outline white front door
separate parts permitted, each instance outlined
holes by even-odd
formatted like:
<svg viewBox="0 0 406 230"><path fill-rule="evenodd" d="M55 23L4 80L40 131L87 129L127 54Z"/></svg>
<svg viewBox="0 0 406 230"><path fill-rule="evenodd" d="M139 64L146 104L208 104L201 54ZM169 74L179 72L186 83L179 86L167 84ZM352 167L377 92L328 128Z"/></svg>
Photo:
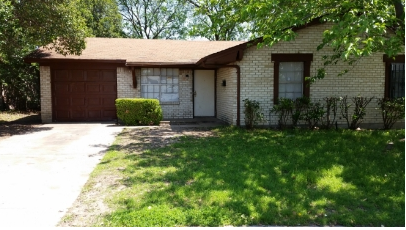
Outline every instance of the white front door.
<svg viewBox="0 0 406 230"><path fill-rule="evenodd" d="M215 116L215 70L195 70L194 79L194 116Z"/></svg>

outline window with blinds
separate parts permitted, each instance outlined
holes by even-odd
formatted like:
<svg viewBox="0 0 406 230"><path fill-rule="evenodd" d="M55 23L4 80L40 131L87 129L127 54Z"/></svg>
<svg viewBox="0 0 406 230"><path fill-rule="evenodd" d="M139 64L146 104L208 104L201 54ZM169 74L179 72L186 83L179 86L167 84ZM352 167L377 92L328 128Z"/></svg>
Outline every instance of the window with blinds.
<svg viewBox="0 0 406 230"><path fill-rule="evenodd" d="M303 96L303 92L304 66L303 62L279 62L279 98L288 98L293 100Z"/></svg>

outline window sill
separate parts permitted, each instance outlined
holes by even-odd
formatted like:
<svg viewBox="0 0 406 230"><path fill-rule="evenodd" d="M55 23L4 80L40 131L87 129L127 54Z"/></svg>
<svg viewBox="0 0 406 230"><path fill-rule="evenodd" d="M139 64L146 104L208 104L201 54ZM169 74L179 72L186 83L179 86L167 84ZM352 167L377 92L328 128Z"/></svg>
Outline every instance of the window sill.
<svg viewBox="0 0 406 230"><path fill-rule="evenodd" d="M160 105L178 105L181 103L179 101L176 101L172 102L160 102Z"/></svg>

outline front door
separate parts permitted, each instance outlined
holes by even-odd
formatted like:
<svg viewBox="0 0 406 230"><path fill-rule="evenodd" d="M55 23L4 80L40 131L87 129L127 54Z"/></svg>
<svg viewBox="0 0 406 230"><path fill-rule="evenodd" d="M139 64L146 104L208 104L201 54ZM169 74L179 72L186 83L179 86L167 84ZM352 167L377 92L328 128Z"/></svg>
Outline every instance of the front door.
<svg viewBox="0 0 406 230"><path fill-rule="evenodd" d="M195 70L194 79L194 116L215 116L215 74L214 70Z"/></svg>

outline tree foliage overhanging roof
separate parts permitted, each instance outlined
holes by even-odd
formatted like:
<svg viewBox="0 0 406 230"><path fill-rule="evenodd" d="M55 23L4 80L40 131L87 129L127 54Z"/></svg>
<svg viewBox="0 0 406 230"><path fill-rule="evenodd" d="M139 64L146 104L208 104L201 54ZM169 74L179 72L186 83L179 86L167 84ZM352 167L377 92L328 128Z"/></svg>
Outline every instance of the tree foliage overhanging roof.
<svg viewBox="0 0 406 230"><path fill-rule="evenodd" d="M361 58L379 52L385 53L391 57L404 52L405 38L405 15L404 10L405 4L404 0L344 0L340 1L332 0L241 0L236 2L236 7L242 16L242 20L252 22L252 31L253 37L262 37L262 41L259 45L267 45L271 46L280 41L286 41L294 39L296 35L294 28L305 25L315 20L319 20L322 22L332 22L332 27L328 30L324 31L322 41L317 48L322 49L327 46L331 47L334 52L329 56L325 56L325 65L335 64L341 61L351 65L357 62ZM325 77L322 73L319 78Z"/></svg>

